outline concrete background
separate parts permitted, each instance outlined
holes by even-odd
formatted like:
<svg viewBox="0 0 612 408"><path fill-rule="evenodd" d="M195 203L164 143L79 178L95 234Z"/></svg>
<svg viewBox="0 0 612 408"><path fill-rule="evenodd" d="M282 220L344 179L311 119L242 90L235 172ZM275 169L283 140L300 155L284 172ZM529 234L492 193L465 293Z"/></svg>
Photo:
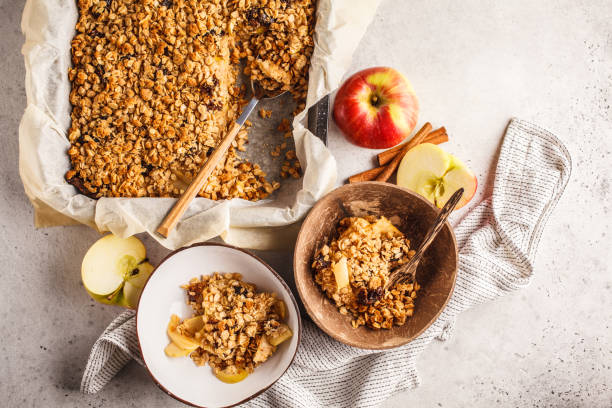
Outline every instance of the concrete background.
<svg viewBox="0 0 612 408"><path fill-rule="evenodd" d="M515 0L506 2L437 0L425 2L385 0L355 56L351 72L373 65L390 65L403 71L413 82L422 105L421 118L447 127L452 139L446 148L466 161L480 178L479 199L491 189L489 176L508 119L515 116L533 121L559 135L573 155L574 169L570 184L548 223L540 245L532 286L492 303L481 305L460 316L454 337L446 343L434 342L419 360L422 387L390 399L384 406L460 407L464 406L569 407L612 407L612 292L610 220L610 188L612 165L612 3L608 0ZM92 302L83 289L79 277L80 259L99 234L83 226L35 230L32 225L33 213L18 176L18 125L25 105L24 68L20 50L23 40L19 26L24 0L0 0L0 162L2 178L0 200L1 255L1 317L0 407L127 407L134 406L163 407L182 406L157 389L140 366L131 363L97 396L83 396L77 389L91 345L119 310ZM344 176L366 168L372 154L348 145L332 125L329 142ZM259 254L286 277L291 273L290 253L270 252ZM153 262L168 252L144 237Z"/></svg>

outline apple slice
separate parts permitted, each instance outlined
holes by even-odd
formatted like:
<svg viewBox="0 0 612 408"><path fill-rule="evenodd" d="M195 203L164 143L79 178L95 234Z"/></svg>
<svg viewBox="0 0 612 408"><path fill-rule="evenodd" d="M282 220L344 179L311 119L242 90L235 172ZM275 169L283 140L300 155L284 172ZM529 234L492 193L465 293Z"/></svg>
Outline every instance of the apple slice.
<svg viewBox="0 0 612 408"><path fill-rule="evenodd" d="M172 315L168 324L167 329L167 334L172 342L178 346L179 348L192 351L196 349L200 346L199 342L194 339L181 334L177 330L179 323L179 319L177 315Z"/></svg>
<svg viewBox="0 0 612 408"><path fill-rule="evenodd" d="M258 347L253 357L253 363L260 363L265 361L272 355L275 350L275 347L268 340L267 336L262 336L258 345Z"/></svg>
<svg viewBox="0 0 612 408"><path fill-rule="evenodd" d="M214 372L215 376L220 380L226 383L230 383L231 384L239 382L243 380L248 376L248 372L244 369L233 366L229 366L222 370L215 369Z"/></svg>
<svg viewBox="0 0 612 408"><path fill-rule="evenodd" d="M435 144L423 143L410 150L403 158L398 169L397 180L398 185L409 189L423 196L440 209L455 191L462 187L466 190L456 208L460 208L469 202L476 192L477 186L477 180L473 173L457 158L447 153Z"/></svg>
<svg viewBox="0 0 612 408"><path fill-rule="evenodd" d="M178 332L168 329L167 333L173 343L177 345L179 348L187 350L192 351L198 348L199 344L195 340L180 334Z"/></svg>
<svg viewBox="0 0 612 408"><path fill-rule="evenodd" d="M279 315L280 319L285 319L287 312L286 303L282 300L278 299L274 304L274 308L275 312Z"/></svg>
<svg viewBox="0 0 612 408"><path fill-rule="evenodd" d="M275 331L273 335L268 336L268 342L273 346L277 346L292 337L292 332L290 328L285 324L281 324L281 326Z"/></svg>
<svg viewBox="0 0 612 408"><path fill-rule="evenodd" d="M385 217L381 217L380 219L376 221L377 222L372 225L373 230L378 233L390 233L393 235L397 235L402 233Z"/></svg>
<svg viewBox="0 0 612 408"><path fill-rule="evenodd" d="M333 270L335 278L337 285L337 289L338 291L343 288L349 286L349 274L347 261L346 257L342 257L339 261L333 264Z"/></svg>
<svg viewBox="0 0 612 408"><path fill-rule="evenodd" d="M204 327L204 322L202 318L202 316L197 316L190 318L186 319L181 323L181 327L183 327L190 333L194 334L199 331Z"/></svg>
<svg viewBox="0 0 612 408"><path fill-rule="evenodd" d="M83 258L81 273L83 284L90 296L101 303L118 305L130 308L136 308L141 291L154 268L146 259L146 249L140 240L133 236L125 239L109 234L95 242L89 249Z"/></svg>
<svg viewBox="0 0 612 408"><path fill-rule="evenodd" d="M189 355L193 350L179 348L175 343L172 342L168 344L164 350L165 354L169 357L175 358L178 357L183 357Z"/></svg>

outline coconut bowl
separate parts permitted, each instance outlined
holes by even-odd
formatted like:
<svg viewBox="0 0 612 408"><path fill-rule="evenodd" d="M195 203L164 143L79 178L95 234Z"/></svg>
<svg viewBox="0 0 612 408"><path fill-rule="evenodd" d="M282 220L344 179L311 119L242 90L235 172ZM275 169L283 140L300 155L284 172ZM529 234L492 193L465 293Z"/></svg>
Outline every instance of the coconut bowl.
<svg viewBox="0 0 612 408"><path fill-rule="evenodd" d="M330 242L341 219L350 216L386 216L411 242L411 248L416 249L434 221L439 210L421 196L411 191L391 184L378 182L363 182L339 187L324 197L313 207L303 223L297 239L294 256L294 271L296 286L307 313L319 328L335 339L347 345L365 349L390 349L406 344L419 336L437 319L450 299L454 288L457 272L458 257L456 240L451 226L447 223L426 251L417 271L416 278L421 288L415 301L414 315L406 320L405 325L376 330L363 326L352 328L350 315L342 315L332 300L328 298L315 281L312 266L315 253L323 245Z"/></svg>

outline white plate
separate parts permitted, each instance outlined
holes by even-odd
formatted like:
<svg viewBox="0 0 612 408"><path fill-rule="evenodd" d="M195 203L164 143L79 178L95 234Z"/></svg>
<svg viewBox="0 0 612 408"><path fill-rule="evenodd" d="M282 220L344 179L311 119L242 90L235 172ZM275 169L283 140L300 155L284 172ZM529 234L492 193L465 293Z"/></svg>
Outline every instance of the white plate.
<svg viewBox="0 0 612 408"><path fill-rule="evenodd" d="M196 244L196 245L176 251L161 262L149 279L142 292L137 311L137 330L141 351L145 364L154 380L165 392L182 402L202 407L228 407L244 402L267 389L281 377L292 362L297 350L301 332L301 323L297 304L289 288L279 275L260 259L241 249L219 244ZM286 303L288 314L287 323L294 334L290 340L281 344L271 358L259 366L244 380L235 384L226 384L217 379L208 365L198 368L189 357L170 358L165 355L164 349L170 341L165 331L171 315L176 314L183 318L192 316L191 308L187 305L185 291L179 287L187 283L191 278L211 274L215 272L237 272L242 274L244 281L255 284L258 291L273 292Z"/></svg>

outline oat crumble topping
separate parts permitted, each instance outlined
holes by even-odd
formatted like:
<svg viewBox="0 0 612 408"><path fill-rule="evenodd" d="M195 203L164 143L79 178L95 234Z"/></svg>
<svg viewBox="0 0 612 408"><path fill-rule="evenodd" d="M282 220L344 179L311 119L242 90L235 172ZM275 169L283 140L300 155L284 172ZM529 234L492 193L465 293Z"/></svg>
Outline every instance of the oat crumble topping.
<svg viewBox="0 0 612 408"><path fill-rule="evenodd" d="M362 217L348 217L341 220L337 231L338 237L322 247L316 252L312 267L315 273L315 281L329 298L333 300L341 313L353 317L351 323L354 328L364 325L374 329L388 329L395 325L403 325L408 317L414 314L414 300L420 287L418 283L400 283L387 290L383 289L387 282L391 271L407 262L415 254L410 248L410 241L385 217L377 218L372 216ZM343 282L342 273L348 275L344 284L339 287L339 282Z"/></svg>
<svg viewBox="0 0 612 408"><path fill-rule="evenodd" d="M198 345L189 355L196 365L202 366L208 363L216 372L241 371L252 372L256 366L267 360L276 350L278 344L291 337L291 331L283 321L286 317L286 305L272 293L257 292L255 285L242 281L242 276L238 273L215 274L193 279L184 288L188 296L188 304L192 307L195 318L201 318L197 324L192 323L192 318L179 323L177 317L173 315L176 330L179 334L195 340Z"/></svg>
<svg viewBox="0 0 612 408"><path fill-rule="evenodd" d="M240 60L244 66L244 72L269 89L290 90L298 104L298 111L304 108L309 61L313 48L315 0L78 0L79 18L71 46L73 67L68 71L72 87L70 99L73 108L68 136L71 146L68 152L71 163L66 179L89 197L163 197L180 195L237 116L245 102L245 86L238 86ZM248 126L242 129L222 164L215 171L199 195L211 199L245 198L252 201L264 198L280 186L278 182L267 182L265 172L258 166L240 158L237 152L244 151L248 136Z"/></svg>

